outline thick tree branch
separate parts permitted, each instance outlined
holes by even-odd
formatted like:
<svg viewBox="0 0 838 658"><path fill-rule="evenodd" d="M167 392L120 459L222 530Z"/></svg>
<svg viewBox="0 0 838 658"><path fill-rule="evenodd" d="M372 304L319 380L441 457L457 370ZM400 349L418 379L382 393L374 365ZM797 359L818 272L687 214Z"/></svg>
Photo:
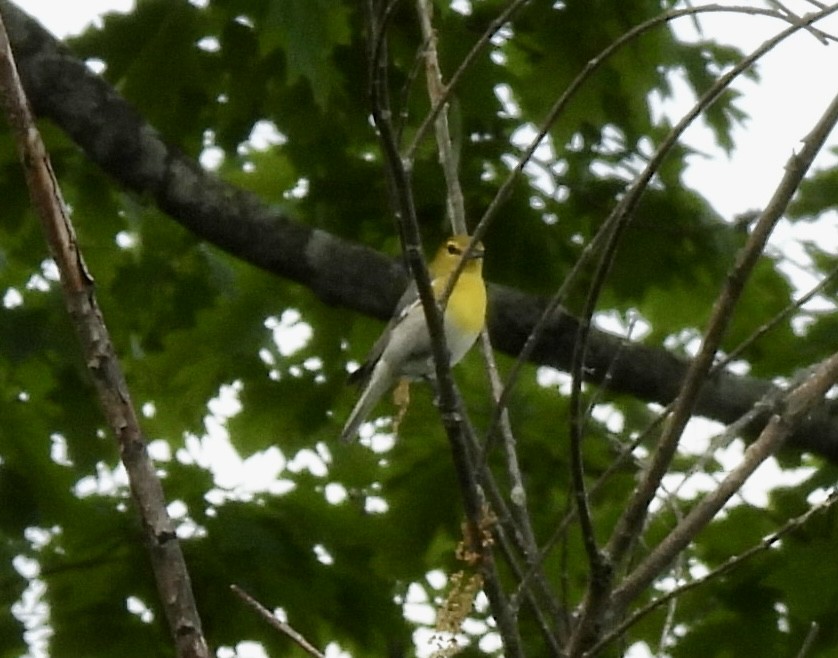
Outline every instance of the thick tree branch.
<svg viewBox="0 0 838 658"><path fill-rule="evenodd" d="M388 318L408 278L401 266L381 254L301 224L250 194L223 183L172 147L103 80L92 73L68 49L8 0L0 0L0 5L25 88L37 114L55 121L84 150L88 157L128 189L151 197L162 210L201 238L267 271L304 285L325 302L384 319ZM686 362L661 348L629 343L607 332L592 330L587 351L585 378L600 384L607 373L609 390L665 405L674 399L686 371ZM548 300L496 285L490 287L489 327L494 347L509 354L517 355L547 305ZM772 387L769 381L720 372L705 381L695 408L697 414L729 424L746 412ZM810 415L789 440L797 448L820 454L838 464L838 405L832 403ZM565 370L569 368L578 322L560 309L553 314L531 357L532 362ZM769 419L764 415L757 418L749 430L755 436Z"/></svg>

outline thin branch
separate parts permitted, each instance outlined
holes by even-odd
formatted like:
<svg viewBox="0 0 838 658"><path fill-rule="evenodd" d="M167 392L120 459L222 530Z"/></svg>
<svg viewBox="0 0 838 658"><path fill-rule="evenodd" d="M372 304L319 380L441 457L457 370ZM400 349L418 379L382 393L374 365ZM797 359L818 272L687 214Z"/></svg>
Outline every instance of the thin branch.
<svg viewBox="0 0 838 658"><path fill-rule="evenodd" d="M790 23L800 23L801 21L800 17L786 7L783 3L776 0L766 0L769 4L774 6ZM813 27L807 25L803 27L817 40L824 45L829 45L830 40L835 40L835 37Z"/></svg>
<svg viewBox="0 0 838 658"><path fill-rule="evenodd" d="M399 107L398 118L394 125L395 137L397 145L401 146L405 130L408 128L410 116L410 102L414 87L419 76L425 67L423 65L425 58L424 47L420 47L417 51L414 58L414 62L407 74L400 93L398 107ZM403 159L408 162L414 161L406 157Z"/></svg>
<svg viewBox="0 0 838 658"><path fill-rule="evenodd" d="M533 535L529 517L526 509L518 509L514 497L510 508L500 490L487 464L475 461L480 484L499 522L495 532L504 556L516 580L534 582L534 586L521 586L508 601L510 618L516 618L522 595L531 607L548 648L554 656L561 656L560 642L567 634L563 611L559 606L538 560L539 556ZM471 422L466 422L464 426L472 453L478 455L481 448ZM529 568L524 571L512 546L517 549Z"/></svg>
<svg viewBox="0 0 838 658"><path fill-rule="evenodd" d="M448 120L448 106L442 99L445 89L441 70L439 64L437 48L437 35L432 23L432 5L430 0L417 0L416 3L422 35L425 43L424 52L426 67L426 80L428 93L432 106L439 108L434 124L440 163L442 167L447 187L447 209L453 232L457 234L467 234L464 200L458 174L458 157L455 151L451 137Z"/></svg>
<svg viewBox="0 0 838 658"><path fill-rule="evenodd" d="M785 394L783 389L777 387L767 391L763 398L756 403L748 412L735 421L724 428L721 432L711 437L708 448L684 474L684 479L669 493L670 497L676 497L689 478L701 470L712 460L719 450L723 450L731 444L737 437L741 437L745 429L750 426L756 418L770 412L780 401ZM669 412L665 411L662 417Z"/></svg>
<svg viewBox="0 0 838 658"><path fill-rule="evenodd" d="M395 210L406 260L415 281L425 314L432 344L441 410L446 429L452 429L459 438L456 443L458 475L463 485L468 518L478 520L482 506L482 500L475 493L477 489L473 480L474 475L466 466L469 460L467 447L458 428L463 416L459 412L457 398L448 360L441 312L435 300L422 248L408 171L398 152L393 129L386 74L387 65L386 52L386 36L380 33L383 28L370 12L369 22L374 43L383 45L373 50L380 60L371 64L372 79L372 116L380 137L380 141L385 158L393 205Z"/></svg>
<svg viewBox="0 0 838 658"><path fill-rule="evenodd" d="M674 404L646 474L615 530L607 549L614 559L619 560L632 540L638 533L648 506L675 452L682 432L692 413L694 404L713 362L717 350L748 277L763 250L773 228L779 220L806 172L838 119L838 97L837 95L806 139L799 155L793 155L788 162L786 173L739 254L713 310L702 344L688 371L680 393ZM757 51L766 51L766 44ZM769 44L777 42L775 37Z"/></svg>
<svg viewBox="0 0 838 658"><path fill-rule="evenodd" d="M805 658L814 644L815 640L816 640L820 630L820 625L816 622L812 621L810 625L810 628L802 645L800 650L796 656L796 658Z"/></svg>
<svg viewBox="0 0 838 658"><path fill-rule="evenodd" d="M131 494L140 517L160 598L178 655L183 658L208 658L210 654L203 633L186 565L173 523L167 512L163 489L147 452L145 439L101 311L95 297L93 280L87 269L55 175L20 82L3 20L0 15L0 101L11 125L32 201L44 230L49 249L59 271L64 300L81 343L87 368L94 383L105 417L117 440L121 458L127 472Z"/></svg>
<svg viewBox="0 0 838 658"><path fill-rule="evenodd" d="M698 354L692 361L645 475L618 522L604 551L614 566L622 562L628 549L639 535L650 503L674 456L683 431L692 413L700 392L748 277L764 249L770 234L838 118L838 96L806 139L800 156L793 156L787 166L787 172L739 254L714 308ZM759 58L809 22L798 22L767 41L714 84L671 131L631 189L606 222L609 226L613 219L613 229L607 232L607 246L587 299L598 296L618 242L643 191L665 155L680 135L702 110L710 105L737 76ZM603 612L611 604L607 595L611 585L600 580L608 573L603 566L598 580L592 580L583 604L577 629L572 639L569 654L573 656L595 639L596 627ZM585 341L589 318L582 318L580 340ZM573 384L579 386L578 373Z"/></svg>
<svg viewBox="0 0 838 658"><path fill-rule="evenodd" d="M439 109L434 122L437 146L447 188L447 205L450 222L455 233L467 233L464 200L458 174L458 157L452 141L448 121L448 107L444 99L446 90L438 59L436 31L433 26L432 5L428 0L417 0L417 11L425 46L426 76L428 93L432 106ZM533 564L537 560L538 548L526 505L526 495L515 448L515 441L507 415L503 415L500 428L505 440L507 473L510 481L511 512L515 523L517 537L527 564ZM561 624L563 617L547 583L545 574L538 563L536 580L541 595L550 611L559 637L566 634ZM481 334L481 346L493 394L497 400L502 389L488 333L484 330ZM559 648L547 624L541 607L533 602L532 608L549 643L557 656ZM443 307L466 261L463 257L453 273L442 296ZM486 464L482 462L477 465L482 480L492 479ZM517 602L513 601L510 605L512 610L517 608ZM464 70L469 62L464 62L459 69ZM507 10L507 14L513 7L514 3Z"/></svg>
<svg viewBox="0 0 838 658"><path fill-rule="evenodd" d="M729 444L735 437L741 435L747 427L751 426L757 417L764 415L777 405L785 392L779 388L772 388L745 413L738 419L726 427L724 431L712 439L712 445L718 448L722 448ZM595 498L614 474L621 469L634 452L660 425L671 409L670 404L644 429L629 443L625 445L617 456L599 477L591 488L589 494L591 498ZM540 550L536 564L543 562L576 518L575 506L563 517L551 535ZM529 570L519 584L519 589L524 587L534 573ZM711 375L717 371L718 365L711 371Z"/></svg>
<svg viewBox="0 0 838 658"><path fill-rule="evenodd" d="M690 476L701 470L713 457L718 450L726 448L736 438L742 436L757 419L775 406L784 393L782 389L775 387L768 390L762 398L754 402L750 409L736 420L729 424L719 433L710 439L710 444L704 454L686 473L681 483L670 493L676 497L680 489L688 480ZM791 315L794 311L799 310L827 287L838 275L837 266L808 291L788 305L744 340L724 358L714 363L707 377L712 378L734 360L746 349ZM614 461L596 483L594 490L616 470L621 467L625 460L632 452L670 413L673 405L671 404L665 407L658 416Z"/></svg>
<svg viewBox="0 0 838 658"><path fill-rule="evenodd" d="M587 63L585 67L567 87L551 107L530 144L523 152L518 162L501 185L482 217L474 233L481 238L511 192L513 185L523 172L525 167L575 95L589 78L618 51L646 32L681 17L716 12L761 15L784 19L782 15L767 9L744 6L726 6L715 4L699 7L668 11L650 19L634 27L611 43ZM802 18L800 27L807 25L833 12L836 8L818 14L816 18Z"/></svg>
<svg viewBox="0 0 838 658"><path fill-rule="evenodd" d="M501 412L507 404L513 388L526 362L530 359L550 321L561 304L574 280L607 240L613 228L611 222L627 216L646 184L647 180L657 169L660 160L668 152L675 140L691 123L694 117L724 90L733 79L765 53L757 51L720 79L671 132L633 188L633 202L627 198L601 226L594 237L585 247L565 280L547 304L520 351L515 363L508 374L504 391L489 424L488 436L491 438ZM610 44L594 57L564 91L549 110L538 131L520 157L518 162L501 185L474 231L474 239L481 239L511 192L513 186L540 145L579 89L613 54L647 31L679 18L703 13L726 12L768 16L783 19L782 15L767 9L752 7L726 7L719 4L666 12L635 27ZM803 24L807 25L836 11L838 7L833 7L815 16L804 19ZM788 36L801 26L795 26L778 35L778 42Z"/></svg>
<svg viewBox="0 0 838 658"><path fill-rule="evenodd" d="M293 216L221 180L172 147L104 80L91 72L82 61L9 0L0 0L0 9L14 47L20 46L18 62L25 87L43 117L56 123L102 170L123 188L151 200L165 214L204 241L271 274L305 286L327 304L339 306L382 319L389 318L407 278L389 256L296 221ZM661 347L633 344L620 347L626 356L613 366L612 390L666 406L671 401L687 367L683 360ZM550 300L500 285L490 285L490 324L495 348L508 354L518 355ZM696 410L701 415L726 423L740 417L772 384L767 380L725 372L707 382ZM546 317L547 331L538 330L539 340L529 352L532 363L568 370L572 347L567 339L576 329L575 318L560 309ZM825 408L814 413L790 440L795 450L809 450L838 464L838 423ZM585 380L599 384L603 372L611 366L620 341L607 332L594 329L595 345ZM653 370L638 364L653 363ZM122 136L113 141L114 129Z"/></svg>
<svg viewBox="0 0 838 658"><path fill-rule="evenodd" d="M715 516L723 506L740 488L761 463L779 449L792 430L807 413L822 401L823 397L838 380L838 352L824 361L814 369L811 375L787 394L758 439L748 447L742 462L730 472L715 490L705 496L686 516L624 580L614 591L611 598L612 609L618 613L622 610L651 583Z"/></svg>
<svg viewBox="0 0 838 658"><path fill-rule="evenodd" d="M583 655L588 658L596 655L606 646L622 635L641 619L671 600L699 587L728 573L746 561L768 550L789 533L801 527L812 517L838 503L838 490L833 490L827 499L815 505L802 514L788 521L780 528L754 546L740 554L730 557L726 561L703 576L673 589L650 602L634 612L604 636Z"/></svg>
<svg viewBox="0 0 838 658"><path fill-rule="evenodd" d="M737 420L725 427L723 431L712 437L706 450L684 475L683 481L669 494L677 497L679 491L689 480L691 476L699 472L712 460L719 449L724 449L760 416L772 408L783 394L781 388L772 389L745 414ZM746 349L817 295L827 287L838 275L838 267L836 267L811 289L789 304L767 322L761 326L721 360L717 361L709 373L710 377L724 368ZM672 406L662 411L662 415L667 415Z"/></svg>
<svg viewBox="0 0 838 658"><path fill-rule="evenodd" d="M570 465L573 496L583 542L590 568L590 587L597 587L598 583L607 584L610 580L609 567L597 544L593 522L590 510L585 477L582 447L585 421L587 417L583 409L581 372L584 366L584 347L587 341L581 341L580 337L588 324L586 314L584 314L574 349L571 369L573 381L569 403L570 407Z"/></svg>
<svg viewBox="0 0 838 658"><path fill-rule="evenodd" d="M516 442L507 413L503 413L499 427L504 437L505 461L509 486L509 504L501 508L511 515L515 530L515 535L527 566L526 572L514 566L516 578L519 584L509 602L512 612L520 608L520 598L523 594L530 603L548 643L556 656L560 655L560 644L564 644L568 636L565 611L561 607L547 580L528 509L526 490L517 454ZM490 344L488 333L484 330L481 334L481 341L494 402L496 403L503 389ZM551 629L540 606L532 600L530 581L535 582L535 588L548 611L555 633ZM481 483L486 486L485 479L491 475L487 463L479 456L477 459L481 474ZM476 455L486 454L475 437L473 450Z"/></svg>
<svg viewBox="0 0 838 658"><path fill-rule="evenodd" d="M469 536L481 538L484 518L484 506L483 497L476 481L475 461L466 439L469 429L451 373L443 326L442 313L435 300L421 247L420 236L406 163L399 154L392 123L387 80L386 37L383 26L377 21L373 4L370 0L367 18L373 43L382 45L372 51L379 58L371 63L371 100L373 121L378 130L392 197L407 262L416 284L430 334L435 365L440 411L448 439L470 529ZM481 564L485 579L485 588L507 655L523 658L521 640L515 619L511 615L506 596L503 591L489 545L483 542L469 548L482 557Z"/></svg>
<svg viewBox="0 0 838 658"><path fill-rule="evenodd" d="M748 348L794 313L799 310L838 277L838 265L830 271L814 286L808 291L797 299L792 301L783 309L767 322L761 326L721 360L715 364L714 371L721 369L734 360Z"/></svg>
<svg viewBox="0 0 838 658"><path fill-rule="evenodd" d="M679 601L677 597L673 597L668 601L666 613L659 639L657 653L659 655L665 655L668 641L674 634L675 619L677 608ZM677 560L676 574L685 574L689 572L686 556L682 553Z"/></svg>
<svg viewBox="0 0 838 658"><path fill-rule="evenodd" d="M778 405L785 392L778 388L768 390L763 398L755 403L749 411L731 424L712 441L713 449L724 446L750 426L758 416L765 414ZM626 445L590 489L590 497L594 499L611 476L621 468L634 451L662 422L672 405L670 405L645 429L638 434L630 443ZM540 550L536 561L532 562L529 569L519 581L518 589L513 597L513 601L526 586L534 575L536 566L540 565L565 534L570 525L576 518L576 508L572 507L559 524ZM719 370L719 363L711 370L711 375ZM601 646L603 642L599 641L596 646Z"/></svg>
<svg viewBox="0 0 838 658"><path fill-rule="evenodd" d="M405 158L412 161L416 151L439 114L443 111L453 92L458 85L460 80L476 58L489 43L492 37L512 16L516 11L530 0L512 0L505 10L496 17L464 58L457 70L453 74L447 86L442 87L440 95L434 100L432 98L432 108L419 127L413 140L405 153Z"/></svg>
<svg viewBox="0 0 838 658"><path fill-rule="evenodd" d="M325 654L321 653L317 648L307 641L305 637L287 623L279 619L270 611L249 594L233 583L229 588L264 620L271 626L290 639L300 647L308 654L317 658L325 658Z"/></svg>

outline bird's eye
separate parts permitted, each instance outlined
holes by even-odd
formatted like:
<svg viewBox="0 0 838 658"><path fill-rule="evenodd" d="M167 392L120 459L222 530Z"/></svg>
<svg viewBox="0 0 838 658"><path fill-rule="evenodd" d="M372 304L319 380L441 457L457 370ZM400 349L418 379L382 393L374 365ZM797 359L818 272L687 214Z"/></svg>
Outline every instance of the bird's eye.
<svg viewBox="0 0 838 658"><path fill-rule="evenodd" d="M447 245L447 249L448 253L453 255L457 255L461 254L461 250L457 244L453 242L449 242Z"/></svg>

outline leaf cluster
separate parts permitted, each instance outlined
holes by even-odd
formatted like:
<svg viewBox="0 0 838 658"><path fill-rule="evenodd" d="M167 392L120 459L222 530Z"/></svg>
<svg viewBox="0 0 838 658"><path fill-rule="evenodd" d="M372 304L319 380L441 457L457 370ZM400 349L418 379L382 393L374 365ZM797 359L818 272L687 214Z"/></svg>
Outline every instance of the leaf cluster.
<svg viewBox="0 0 838 658"><path fill-rule="evenodd" d="M108 323L148 438L161 448L160 468L168 498L182 505L183 543L207 637L215 648L257 639L271 655L303 655L266 629L228 590L232 582L287 614L291 623L318 647L334 641L357 656L412 655L412 624L401 609L411 583L442 599L425 578L433 570L455 573L462 512L454 473L430 391L418 389L394 446L382 451L335 446L338 429L355 399L343 379L381 330L381 323L326 304L295 283L277 279L204 243L153 207L153 200L126 193L87 160L58 128L44 124L48 146ZM131 13L112 15L67 43L79 57L101 63L104 77L169 141L194 158L211 158L219 176L288 211L296 221L399 255L377 136L369 124L369 36L362 3L349 0L211 0L203 6L184 0L139 0ZM0 134L0 474L0 593L7 612L40 580L51 657L172 655L135 516L71 331L8 134ZM591 75L548 134L549 146L524 170L485 239L489 280L544 294L556 291L670 126L652 110L651 96L671 94L671 75L681 75L700 94L739 53L713 42L681 43L664 24L632 40ZM467 212L473 224L491 202L522 149L521 140L544 118L557 97L604 47L662 10L657 0L571 1L523 7L493 39L453 93L451 109ZM676 146L643 198L616 258L598 309L613 318L640 317L648 327L643 340L687 352L745 236L681 180L690 149ZM684 597L671 656L791 655L814 620L822 623L818 647L835 646L830 616L838 595L829 574L836 525L833 511L732 576ZM528 368L509 404L537 537L544 542L573 506L570 489L567 402L562 387L537 384L547 373ZM803 511L807 494L827 484L814 475L802 487L775 492L764 509L741 505L717 520L685 558L713 567ZM430 108L418 69L422 43L411 2L401 2L388 18L388 74L405 146ZM834 314L811 318L803 338L788 319L739 356L752 374L780 377L834 349ZM647 404L606 391L591 393L621 420L616 426L596 414L585 425L585 467L592 484L652 419ZM789 303L792 289L774 258L764 257L737 311L724 347L732 350ZM276 487L228 486L196 441L219 423L240 458L263 458L278 448L284 467ZM453 72L507 2L482 0L465 13L436 2L442 70ZM431 139L420 143L410 174L424 239L431 245L447 233L444 185ZM545 575L571 608L584 593L589 573L579 529L572 524L544 560ZM638 466L629 462L593 494L595 531L607 537L635 484ZM493 412L482 364L474 353L456 370L473 424L485 429ZM811 217L834 205L834 172L824 172L803 188L795 217ZM720 98L706 117L719 143L729 149L731 128L742 116L733 91ZM26 651L22 625L7 613L0 622L0 657ZM582 309L594 271L590 265L578 271L565 303L571 311ZM531 608L520 612L528 656L547 655ZM666 621L659 611L637 626L631 639L654 646ZM238 406L212 414L223 386L234 386ZM810 251L821 272L834 265L834 257L812 243ZM650 537L664 535L673 519L662 513L649 527ZM148 606L152 620L128 609L130 596ZM35 576L19 566L23 557L39 567ZM686 472L697 460L686 455L676 468ZM501 456L493 452L488 465L501 473ZM283 342L296 332L303 337L294 347Z"/></svg>

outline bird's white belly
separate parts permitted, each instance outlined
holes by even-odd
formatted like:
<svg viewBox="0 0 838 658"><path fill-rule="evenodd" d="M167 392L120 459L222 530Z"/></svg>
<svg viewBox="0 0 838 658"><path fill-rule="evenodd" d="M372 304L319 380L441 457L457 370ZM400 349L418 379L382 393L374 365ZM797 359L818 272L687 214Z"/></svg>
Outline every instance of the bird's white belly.
<svg viewBox="0 0 838 658"><path fill-rule="evenodd" d="M445 327L446 339L451 358L451 366L456 365L465 355L473 345L479 334L478 332L471 332L453 331L449 325L450 321L446 317Z"/></svg>

